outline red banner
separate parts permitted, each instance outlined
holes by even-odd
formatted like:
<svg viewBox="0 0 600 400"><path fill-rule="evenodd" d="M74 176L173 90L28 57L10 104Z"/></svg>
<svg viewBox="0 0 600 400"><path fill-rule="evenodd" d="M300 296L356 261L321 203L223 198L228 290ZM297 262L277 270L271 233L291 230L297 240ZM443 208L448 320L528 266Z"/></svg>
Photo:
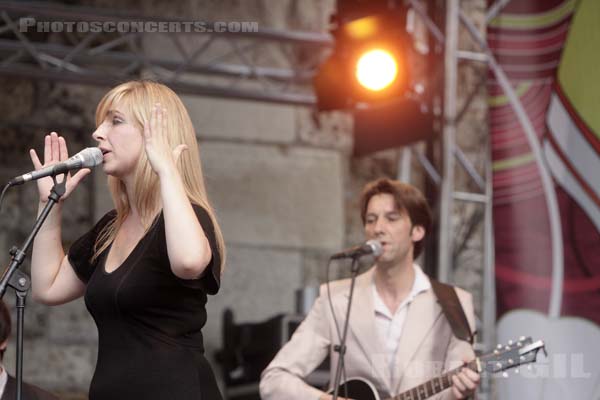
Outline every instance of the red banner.
<svg viewBox="0 0 600 400"><path fill-rule="evenodd" d="M493 208L495 241L498 336L500 341L524 335L536 336L546 341L551 356L529 376L545 379L513 379L499 384L499 398L600 399L600 351L596 345L600 340L600 76L597 69L600 64L600 1L594 0L512 0L488 26L488 44L509 80L532 125L541 150L541 165L512 106L494 73L489 74L489 110L493 165ZM560 226L558 241L552 238L552 226ZM551 183L542 179L540 164L551 178ZM563 254L558 261L553 254ZM558 204L555 213L552 204Z"/></svg>

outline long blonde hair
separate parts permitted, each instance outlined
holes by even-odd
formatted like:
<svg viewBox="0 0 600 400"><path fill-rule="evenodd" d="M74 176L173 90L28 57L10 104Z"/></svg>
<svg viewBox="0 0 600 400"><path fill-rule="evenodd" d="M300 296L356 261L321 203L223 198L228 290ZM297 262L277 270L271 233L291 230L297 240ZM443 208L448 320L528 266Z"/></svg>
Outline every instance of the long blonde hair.
<svg viewBox="0 0 600 400"><path fill-rule="evenodd" d="M187 145L187 150L182 152L177 162L177 168L182 178L186 193L191 202L204 208L208 213L212 221L221 261L221 272L225 263L225 248L223 236L213 209L209 203L204 182L196 134L187 110L175 92L163 84L146 80L124 82L110 90L98 104L95 117L96 126L100 126L111 109L118 105L127 109L142 135L144 121L149 121L153 107L159 102L166 111L167 129L162 138L157 137L157 142L165 144L163 151L171 151L181 144ZM143 226L148 230L161 206L159 178L150 165L146 153L142 149L134 174L134 198L129 200L123 181L113 176L108 176L108 184L117 214L115 219L105 226L97 238L92 259L96 259L114 240L117 232L130 212L130 202L134 204L139 211Z"/></svg>

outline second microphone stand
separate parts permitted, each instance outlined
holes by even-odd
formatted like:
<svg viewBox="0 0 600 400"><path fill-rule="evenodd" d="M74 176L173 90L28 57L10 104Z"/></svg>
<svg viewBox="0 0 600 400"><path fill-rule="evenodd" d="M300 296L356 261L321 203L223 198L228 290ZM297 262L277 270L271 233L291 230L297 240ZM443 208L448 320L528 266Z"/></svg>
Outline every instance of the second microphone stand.
<svg viewBox="0 0 600 400"><path fill-rule="evenodd" d="M346 341L349 324L349 320L356 278L358 274L359 268L358 261L359 255L352 257L351 272L351 282L348 302L341 340L339 346L334 346L334 351L338 352L339 354L333 388L334 386L333 399L331 400L337 400L338 398L342 370L344 365L344 360L346 349Z"/></svg>

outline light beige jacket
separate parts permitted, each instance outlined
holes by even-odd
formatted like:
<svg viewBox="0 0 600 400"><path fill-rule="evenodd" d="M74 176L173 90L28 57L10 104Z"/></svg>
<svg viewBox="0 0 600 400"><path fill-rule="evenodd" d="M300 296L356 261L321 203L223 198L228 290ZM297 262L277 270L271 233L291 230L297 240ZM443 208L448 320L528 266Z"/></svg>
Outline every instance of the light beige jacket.
<svg viewBox="0 0 600 400"><path fill-rule="evenodd" d="M432 289L419 293L410 304L396 355L396 376L392 378L389 371L384 345L379 339L376 332L374 302L372 288L374 267L357 277L355 286L348 333L345 363L348 378L357 377L367 379L373 383L383 398L399 394L461 364L463 358L474 359L474 352L468 342L458 340L453 334ZM340 344L328 300L326 285L322 285L319 296L308 315L285 346L279 352L262 374L259 391L263 400L317 400L323 392L308 385L303 381L329 354L331 358L330 383L334 379L338 356L333 350L333 345ZM333 306L341 333L345 318L350 286L350 279L330 283ZM474 314L471 294L456 287L457 293L469 322L471 330L475 330ZM446 390L431 399L453 399L450 390Z"/></svg>

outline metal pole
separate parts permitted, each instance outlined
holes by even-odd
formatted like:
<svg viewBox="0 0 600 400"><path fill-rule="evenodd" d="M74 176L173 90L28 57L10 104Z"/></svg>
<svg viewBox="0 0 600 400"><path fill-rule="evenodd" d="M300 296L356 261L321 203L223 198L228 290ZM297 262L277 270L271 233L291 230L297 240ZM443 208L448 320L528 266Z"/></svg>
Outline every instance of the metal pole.
<svg viewBox="0 0 600 400"><path fill-rule="evenodd" d="M488 138L486 142L486 151L488 155L485 168L486 183L485 188L485 194L488 200L485 204L484 221L484 254L482 300L482 336L481 340L485 349L488 350L495 347L496 335L496 300L494 250L493 216L492 199L493 191L492 180L491 142ZM480 392L485 395L479 397L491 398L491 377L487 376L482 379Z"/></svg>
<svg viewBox="0 0 600 400"><path fill-rule="evenodd" d="M410 183L411 177L411 163L412 159L411 154L411 149L408 145L402 148L398 167L399 168L397 179L403 182Z"/></svg>
<svg viewBox="0 0 600 400"><path fill-rule="evenodd" d="M456 98L457 92L457 61L459 14L459 0L447 0L446 6L445 76L443 147L443 176L441 188L440 209L440 228L438 270L438 279L442 282L449 282L451 278L452 264L452 220L454 181L454 151L456 128L455 122L457 110Z"/></svg>

